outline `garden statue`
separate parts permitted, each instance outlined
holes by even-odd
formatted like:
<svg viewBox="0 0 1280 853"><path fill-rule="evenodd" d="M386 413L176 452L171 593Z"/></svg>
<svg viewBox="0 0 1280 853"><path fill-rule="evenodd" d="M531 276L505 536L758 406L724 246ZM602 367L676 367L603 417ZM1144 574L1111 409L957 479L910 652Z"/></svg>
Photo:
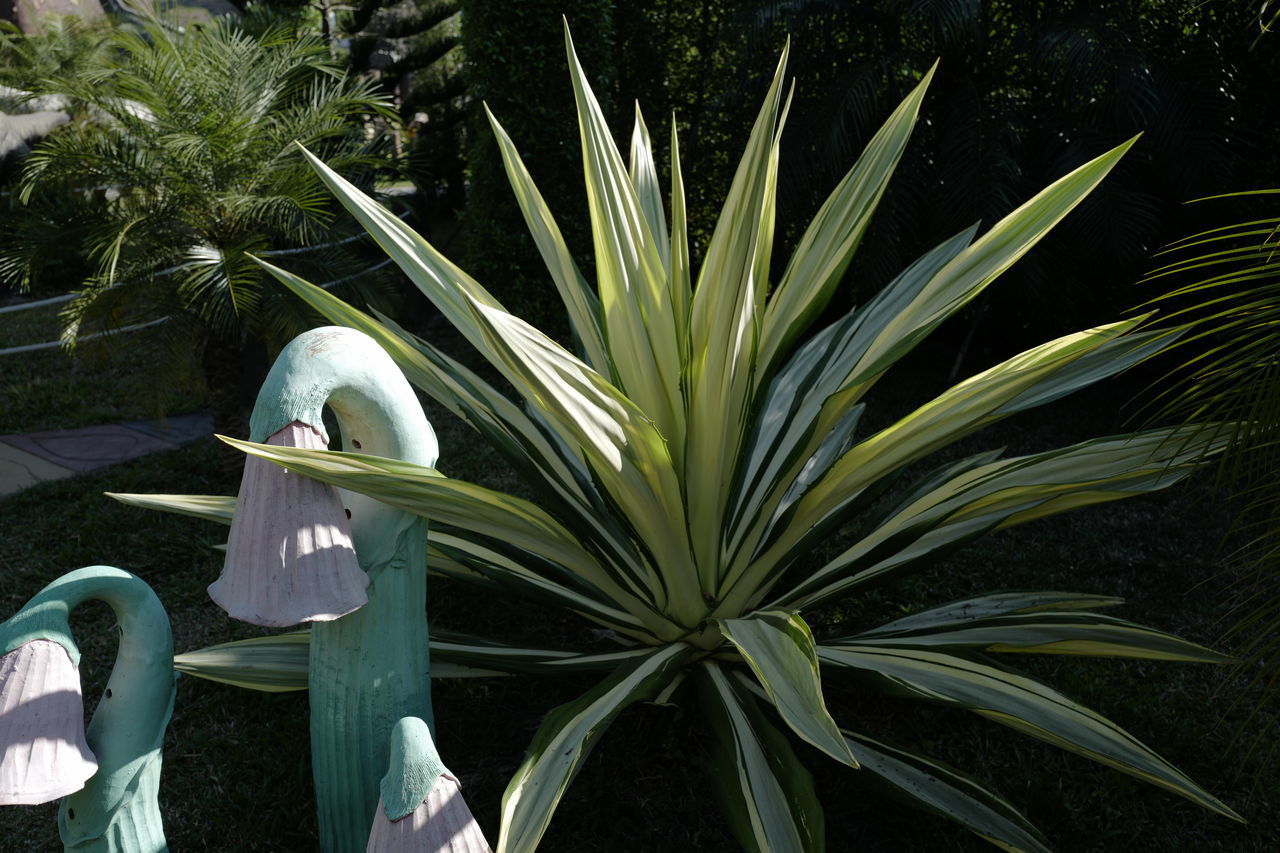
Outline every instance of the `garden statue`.
<svg viewBox="0 0 1280 853"><path fill-rule="evenodd" d="M309 662L312 756L321 843L329 851L364 849L377 801L393 726L404 716L431 721L426 604L426 521L358 494L342 492L252 456L246 462L222 575L209 589L211 597L234 618L269 627L312 622ZM251 420L252 439L272 445L317 448L328 445L321 412L327 404L337 417L345 449L427 466L436 464L437 440L411 387L383 349L362 333L330 326L302 334L282 351L262 387Z"/></svg>
<svg viewBox="0 0 1280 853"><path fill-rule="evenodd" d="M172 712L175 690L172 635L167 615L151 588L138 577L114 567L94 566L70 572L47 586L0 627L0 800L0 804L38 804L62 798L58 817L59 833L67 851L99 851L103 853L157 853L167 850L158 803L162 740ZM87 730L83 727L84 712L78 667L80 656L68 623L69 612L84 601L103 600L115 611L120 634L117 656L103 697Z"/></svg>
<svg viewBox="0 0 1280 853"><path fill-rule="evenodd" d="M438 755L428 725L420 718L406 717L398 722L393 731L390 746L390 766L381 783L381 793L369 838L367 853L488 853L490 848L464 801L457 780L443 765Z"/></svg>

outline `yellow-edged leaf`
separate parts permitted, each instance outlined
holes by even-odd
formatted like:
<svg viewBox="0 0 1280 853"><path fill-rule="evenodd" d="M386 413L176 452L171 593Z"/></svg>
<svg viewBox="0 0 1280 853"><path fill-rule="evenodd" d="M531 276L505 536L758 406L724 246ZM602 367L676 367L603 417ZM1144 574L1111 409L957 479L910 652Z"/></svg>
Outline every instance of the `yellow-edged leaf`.
<svg viewBox="0 0 1280 853"><path fill-rule="evenodd" d="M925 492L890 514L865 537L809 575L789 591L777 597L774 606L808 608L905 569L935 553L989 531L1078 506L1114 500L1167 487L1190 474L1198 454L1215 452L1226 439L1202 432L1193 442L1189 429L1156 429L1132 436L1095 439L1034 455L996 460L965 471Z"/></svg>
<svg viewBox="0 0 1280 853"><path fill-rule="evenodd" d="M162 494L134 494L105 492L106 496L124 504L141 508L180 514L228 525L230 524L234 513L236 498L232 496Z"/></svg>
<svg viewBox="0 0 1280 853"><path fill-rule="evenodd" d="M764 315L758 359L758 382L772 375L772 367L824 308L842 277L890 180L910 137L922 102L937 67L936 62L870 141L857 161L824 203L804 233L769 301Z"/></svg>
<svg viewBox="0 0 1280 853"><path fill-rule="evenodd" d="M845 645L838 648L819 646L818 653L823 662L875 674L898 689L918 698L967 709L1062 748L1080 754L1185 797L1207 809L1240 821L1241 817L1120 727L1037 681L1002 668L930 650L897 647Z"/></svg>
<svg viewBox="0 0 1280 853"><path fill-rule="evenodd" d="M671 234L669 288L678 345L680 349L680 363L686 366L689 362L689 314L692 300L687 217L683 176L680 159L676 121L673 114L671 121Z"/></svg>
<svg viewBox="0 0 1280 853"><path fill-rule="evenodd" d="M599 300L586 281L569 251L559 227L510 138L486 104L484 108L497 141L507 175L528 227L568 312L573 332L581 346L586 360L596 371L608 376L610 367L601 326L601 310Z"/></svg>
<svg viewBox="0 0 1280 853"><path fill-rule="evenodd" d="M535 849L543 835L564 791L598 738L621 710L631 703L656 696L692 654L692 648L682 644L672 644L654 650L646 656L616 669L609 677L582 696L551 711L535 735L524 760L509 783L502 800L502 825L496 853L521 853Z"/></svg>
<svg viewBox="0 0 1280 853"><path fill-rule="evenodd" d="M684 407L680 389L681 362L674 317L662 254L667 250L650 228L645 212L586 77L578 61L566 23L565 38L579 121L587 194L595 250L597 282L611 364L623 390L657 426L665 438L679 446L685 433Z"/></svg>
<svg viewBox="0 0 1280 853"><path fill-rule="evenodd" d="M475 305L475 319L488 345L500 358L550 424L579 448L608 494L619 507L652 558L634 567L635 577L659 609L691 629L706 612L693 573L679 482L665 440L636 404L575 357L528 324L500 310Z"/></svg>
<svg viewBox="0 0 1280 853"><path fill-rule="evenodd" d="M837 760L856 768L857 763L826 708L823 696L815 643L807 625L798 614L779 611L761 611L744 618L716 620L723 634L737 649L754 673L782 718L800 737Z"/></svg>
<svg viewBox="0 0 1280 853"><path fill-rule="evenodd" d="M712 774L734 831L743 848L754 853L817 853L825 849L824 822L811 777L783 735L761 714L754 697L713 662L703 662L698 668L701 708L711 726L714 741Z"/></svg>
<svg viewBox="0 0 1280 853"><path fill-rule="evenodd" d="M722 573L723 525L738 460L748 429L759 320L767 288L773 236L777 169L779 116L788 50L784 49L707 249L692 297L689 327L690 343L687 369L689 418L684 467L689 523L703 595L715 597Z"/></svg>
<svg viewBox="0 0 1280 853"><path fill-rule="evenodd" d="M863 772L881 780L901 795L930 811L936 812L958 823L1004 850L1014 853L1050 853L1038 830L1006 800L987 786L943 763L919 754L896 748L861 734L844 731L851 748L859 759Z"/></svg>
<svg viewBox="0 0 1280 853"><path fill-rule="evenodd" d="M174 669L185 674L242 688L268 692L285 692L308 689L308 673L309 631L285 633L230 642L180 654L174 656Z"/></svg>
<svg viewBox="0 0 1280 853"><path fill-rule="evenodd" d="M635 104L635 122L631 139L629 173L639 202L665 269L670 273L670 242L663 205L662 193L659 184L650 135L642 115L640 104Z"/></svg>

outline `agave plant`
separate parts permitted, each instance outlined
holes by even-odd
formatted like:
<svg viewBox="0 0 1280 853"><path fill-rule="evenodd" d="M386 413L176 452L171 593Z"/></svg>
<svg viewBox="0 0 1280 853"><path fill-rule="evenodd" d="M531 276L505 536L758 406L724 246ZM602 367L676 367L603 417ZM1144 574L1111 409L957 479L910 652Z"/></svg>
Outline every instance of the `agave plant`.
<svg viewBox="0 0 1280 853"><path fill-rule="evenodd" d="M1040 832L998 794L936 760L837 721L824 700L823 679L856 676L888 692L964 709L1154 783L1228 817L1236 814L1122 728L987 654L1056 653L1213 662L1220 655L1163 633L1091 611L1118 599L1062 592L997 593L930 608L882 625L849 626L834 636L815 637L805 615L908 571L981 534L1073 508L1164 488L1185 476L1196 453L1218 447L1215 429L1163 430L1099 439L1011 459L992 452L952 461L908 482L903 473L928 455L987 425L1123 370L1165 343L1130 320L1072 334L1028 350L960 383L878 432L860 429L867 393L894 363L1007 269L1099 183L1128 147L1128 142L1059 179L980 236L971 228L920 257L870 302L814 333L809 330L836 289L908 140L932 70L889 118L816 215L777 281L770 278L786 50L777 69L699 271L691 269L678 141L673 129L670 199L660 191L647 127L637 111L628 165L618 151L565 33L578 110L598 282L589 287L511 140L490 116L517 199L570 316L575 353L510 314L489 292L409 228L313 157L322 179L438 308L523 397L521 407L460 363L386 319L377 320L279 268L268 269L334 322L363 330L386 348L412 382L491 441L537 493L533 502L444 476L436 470L386 458L230 441L256 456L431 519L430 569L505 595L565 608L606 629L625 646L614 652L547 652L433 636L433 659L514 672L599 670L599 684L546 716L503 798L499 851L534 850L580 763L616 715L631 703L675 695L699 706L718 743L713 770L733 829L748 850L822 850L822 815L810 780L786 732L1008 850L1045 850ZM226 521L230 500L161 498L149 501ZM819 560L815 550L838 530L848 537L841 553Z"/></svg>

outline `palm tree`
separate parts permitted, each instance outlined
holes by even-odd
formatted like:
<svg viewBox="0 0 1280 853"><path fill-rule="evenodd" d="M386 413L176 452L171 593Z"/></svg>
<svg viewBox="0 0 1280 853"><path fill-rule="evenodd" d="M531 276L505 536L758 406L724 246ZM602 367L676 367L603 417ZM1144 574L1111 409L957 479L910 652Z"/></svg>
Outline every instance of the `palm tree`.
<svg viewBox="0 0 1280 853"><path fill-rule="evenodd" d="M347 173L367 184L384 161L378 141L365 139L360 121L375 115L394 116L384 98L336 67L322 42L278 26L251 37L230 20L184 31L154 16L113 34L112 51L42 83L41 89L66 95L95 118L62 128L31 153L19 189L30 214L11 223L0 251L0 276L26 288L50 265L76 254L91 271L63 315L68 346L88 332L152 326L150 338L165 347L156 359L157 371L196 355L211 393L216 428L243 435L244 389L254 384L244 353L254 348L276 349L308 324L304 307L266 279L248 255L298 252L308 245L323 244L319 251L299 252L298 260L358 299L378 299L377 277L358 274L357 246L336 228L334 210L294 141L323 150Z"/></svg>
<svg viewBox="0 0 1280 853"><path fill-rule="evenodd" d="M1275 437L1280 425L1280 239L1280 217L1274 207L1280 188L1231 194L1225 197L1250 213L1245 220L1194 234L1169 246L1156 257L1162 262L1147 278L1146 282L1178 282L1150 303L1166 309L1162 324L1183 334L1177 345L1181 363L1167 374L1152 407L1155 417L1187 421L1213 418L1239 424L1221 460L1213 460L1237 502L1229 540L1234 543L1228 557L1236 575L1229 590L1227 638L1235 640L1244 667L1272 698L1280 691L1280 509L1280 444Z"/></svg>
<svg viewBox="0 0 1280 853"><path fill-rule="evenodd" d="M1226 639L1234 641L1242 672L1249 673L1254 685L1261 685L1263 701L1280 698L1280 533L1280 441L1275 440L1280 424L1280 236L1279 186L1207 197L1198 201L1231 205L1229 217L1213 214L1214 226L1171 243L1155 256L1158 264L1143 280L1167 288L1145 306L1164 310L1156 322L1181 337L1173 349L1183 357L1162 379L1148 403L1150 418L1188 422L1207 417L1238 424L1220 458L1201 461L1218 467L1219 481L1235 499L1233 520L1225 541L1231 543L1227 561L1234 577L1228 589ZM1256 49L1280 18L1280 11L1259 5L1252 23L1257 32L1251 49ZM1262 169L1263 180L1275 177L1274 152L1271 170ZM1236 221L1216 226L1225 217Z"/></svg>
<svg viewBox="0 0 1280 853"><path fill-rule="evenodd" d="M111 29L109 23L101 18L90 20L71 15L49 17L42 21L38 32L25 33L17 26L8 22L0 22L0 81L7 86L27 89L42 79L99 61Z"/></svg>

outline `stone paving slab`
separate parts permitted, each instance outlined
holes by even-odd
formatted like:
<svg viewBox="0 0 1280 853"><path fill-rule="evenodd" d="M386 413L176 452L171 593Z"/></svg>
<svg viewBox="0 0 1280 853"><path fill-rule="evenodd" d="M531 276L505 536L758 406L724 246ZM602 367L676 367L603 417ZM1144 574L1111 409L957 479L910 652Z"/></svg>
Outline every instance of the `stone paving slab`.
<svg viewBox="0 0 1280 853"><path fill-rule="evenodd" d="M191 414L170 416L162 422L150 420L127 422L123 426L174 444L181 444L194 440L211 436L213 432L213 423L211 415L205 411Z"/></svg>
<svg viewBox="0 0 1280 853"><path fill-rule="evenodd" d="M49 431L0 436L1 442L75 472L82 473L130 459L155 451L172 449L176 444L123 425L104 425L70 430Z"/></svg>
<svg viewBox="0 0 1280 853"><path fill-rule="evenodd" d="M75 471L0 441L0 496L12 494L43 481L58 479L74 475Z"/></svg>
<svg viewBox="0 0 1280 853"><path fill-rule="evenodd" d="M157 451L172 449L184 443L211 435L213 431L211 416L205 412L170 417L161 422L151 420L67 430L54 430L22 434L0 435L0 496L11 494L42 481L58 479L90 471Z"/></svg>

